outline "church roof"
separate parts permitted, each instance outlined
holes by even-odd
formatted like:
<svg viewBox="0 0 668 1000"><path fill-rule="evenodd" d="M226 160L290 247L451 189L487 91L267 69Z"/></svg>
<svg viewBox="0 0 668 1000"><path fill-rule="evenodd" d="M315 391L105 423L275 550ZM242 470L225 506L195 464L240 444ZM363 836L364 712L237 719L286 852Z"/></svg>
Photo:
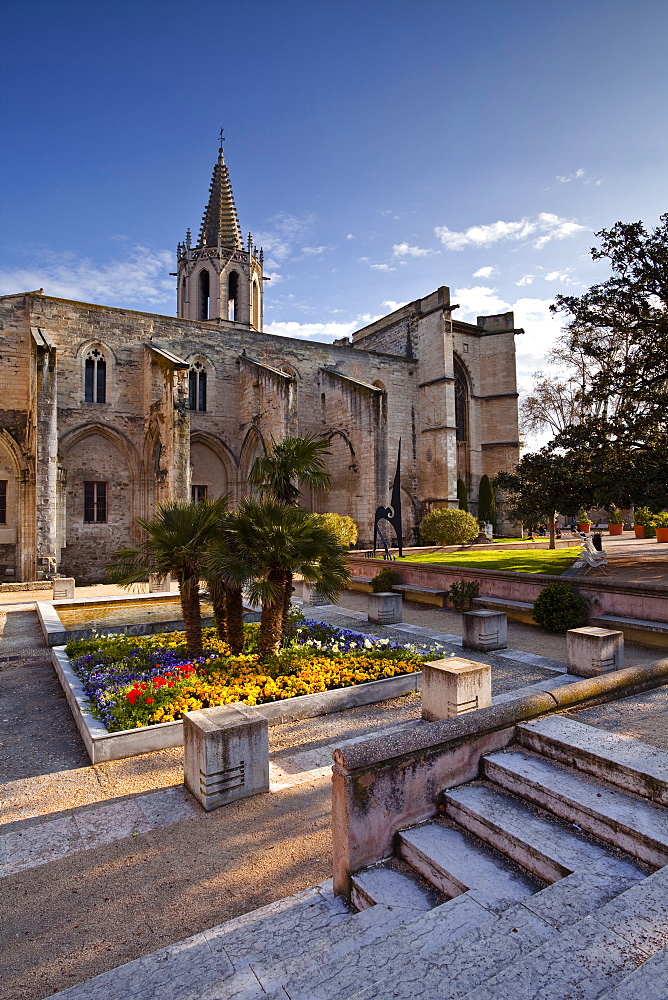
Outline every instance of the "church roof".
<svg viewBox="0 0 668 1000"><path fill-rule="evenodd" d="M228 171L221 147L213 172L208 203L204 213L199 240L199 245L214 247L219 243L223 248L243 250L239 223Z"/></svg>

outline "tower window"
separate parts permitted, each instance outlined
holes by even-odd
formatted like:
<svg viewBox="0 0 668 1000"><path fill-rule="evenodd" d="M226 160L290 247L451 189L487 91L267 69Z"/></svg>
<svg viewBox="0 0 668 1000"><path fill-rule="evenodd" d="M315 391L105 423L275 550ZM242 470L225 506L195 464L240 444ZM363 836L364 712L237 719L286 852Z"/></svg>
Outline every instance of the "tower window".
<svg viewBox="0 0 668 1000"><path fill-rule="evenodd" d="M228 319L231 321L236 321L238 312L238 303L239 277L237 271L233 271L229 273L228 286Z"/></svg>
<svg viewBox="0 0 668 1000"><path fill-rule="evenodd" d="M201 362L195 362L190 369L189 374L189 409L196 411L206 411L207 407L207 374Z"/></svg>
<svg viewBox="0 0 668 1000"><path fill-rule="evenodd" d="M203 269L199 275L199 320L208 320L210 317L210 278L208 269Z"/></svg>
<svg viewBox="0 0 668 1000"><path fill-rule="evenodd" d="M7 480L0 480L0 524L7 524Z"/></svg>
<svg viewBox="0 0 668 1000"><path fill-rule="evenodd" d="M84 482L84 523L106 523L107 519L107 482Z"/></svg>
<svg viewBox="0 0 668 1000"><path fill-rule="evenodd" d="M466 442L468 439L468 385L466 377L460 364L455 360L454 372L455 376L455 408L456 440L460 442Z"/></svg>
<svg viewBox="0 0 668 1000"><path fill-rule="evenodd" d="M252 306L253 326L255 329L259 329L259 290L257 281L253 280L252 287L253 301Z"/></svg>
<svg viewBox="0 0 668 1000"><path fill-rule="evenodd" d="M88 355L85 362L85 402L96 403L106 403L106 361L102 353L99 349L93 349Z"/></svg>

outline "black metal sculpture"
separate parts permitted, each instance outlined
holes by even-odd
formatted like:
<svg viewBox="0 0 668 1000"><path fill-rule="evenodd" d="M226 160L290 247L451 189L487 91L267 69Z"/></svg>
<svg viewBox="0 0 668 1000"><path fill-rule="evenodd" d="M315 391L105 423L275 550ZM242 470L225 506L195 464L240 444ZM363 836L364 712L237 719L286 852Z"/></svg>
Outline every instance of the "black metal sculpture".
<svg viewBox="0 0 668 1000"><path fill-rule="evenodd" d="M379 526L380 521L387 520L395 530L397 539L399 556L403 556L402 543L402 523L401 500L400 470L401 456L401 440L400 438L398 449L397 465L391 493L391 507L379 506L376 511L374 525L374 543L373 550L375 558L378 536L380 536L384 549L384 559L392 559L387 542Z"/></svg>

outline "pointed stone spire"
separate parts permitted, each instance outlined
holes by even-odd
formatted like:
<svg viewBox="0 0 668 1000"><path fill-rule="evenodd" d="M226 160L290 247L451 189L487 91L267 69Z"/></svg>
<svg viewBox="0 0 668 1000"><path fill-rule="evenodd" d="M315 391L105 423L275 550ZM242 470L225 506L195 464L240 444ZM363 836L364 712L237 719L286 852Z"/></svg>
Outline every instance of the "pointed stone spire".
<svg viewBox="0 0 668 1000"><path fill-rule="evenodd" d="M228 171L225 162L221 143L217 162L213 171L209 200L203 218L199 240L200 246L216 247L220 246L227 249L243 250L240 228Z"/></svg>

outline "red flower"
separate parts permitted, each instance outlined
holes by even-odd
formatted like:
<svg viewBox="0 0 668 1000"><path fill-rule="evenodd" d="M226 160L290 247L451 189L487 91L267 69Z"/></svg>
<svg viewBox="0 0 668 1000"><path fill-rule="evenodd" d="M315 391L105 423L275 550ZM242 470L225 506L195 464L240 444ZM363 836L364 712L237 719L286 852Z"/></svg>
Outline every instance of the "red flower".
<svg viewBox="0 0 668 1000"><path fill-rule="evenodd" d="M152 697L147 697L145 700L147 704L153 703L154 702L154 698Z"/></svg>

